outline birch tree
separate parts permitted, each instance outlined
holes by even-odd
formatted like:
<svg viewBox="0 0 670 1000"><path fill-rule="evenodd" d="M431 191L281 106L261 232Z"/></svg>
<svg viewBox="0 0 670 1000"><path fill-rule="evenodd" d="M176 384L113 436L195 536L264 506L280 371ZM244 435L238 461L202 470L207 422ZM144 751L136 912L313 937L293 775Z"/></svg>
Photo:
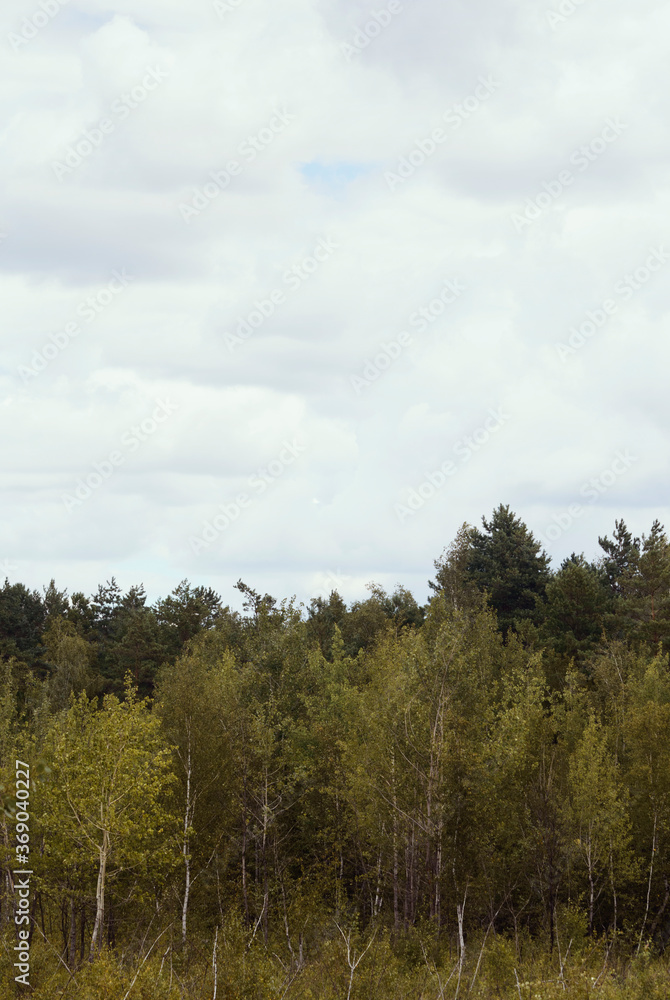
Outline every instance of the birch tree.
<svg viewBox="0 0 670 1000"><path fill-rule="evenodd" d="M568 788L569 796L565 812L570 827L572 852L578 870L584 871L587 882L588 933L593 933L597 902L608 886L611 891L615 926L617 910L617 883L620 870L627 860L630 837L630 824L626 807L625 792L619 773L619 769L607 746L607 735L592 716L570 760L568 776Z"/></svg>
<svg viewBox="0 0 670 1000"><path fill-rule="evenodd" d="M163 670L158 685L158 711L166 738L172 744L178 781L175 791L180 815L180 835L184 882L181 900L181 928L182 944L186 944L188 913L194 883L208 866L221 838L230 827L230 806L233 763L229 732L226 719L229 709L229 682L234 672L234 663L231 654L223 654L217 664L212 664L196 648Z"/></svg>
<svg viewBox="0 0 670 1000"><path fill-rule="evenodd" d="M163 804L163 794L171 782L171 753L162 736L158 719L151 715L146 701L138 701L132 688L127 686L125 702L112 695L106 696L101 710L82 693L65 712L56 717L46 739L44 754L52 769L51 779L45 786L37 814L41 816L47 858L55 854L66 861L95 871L95 915L90 944L90 957L95 957L102 948L109 883L123 871L134 870L137 874L150 871L152 880L171 865L173 852L172 821Z"/></svg>

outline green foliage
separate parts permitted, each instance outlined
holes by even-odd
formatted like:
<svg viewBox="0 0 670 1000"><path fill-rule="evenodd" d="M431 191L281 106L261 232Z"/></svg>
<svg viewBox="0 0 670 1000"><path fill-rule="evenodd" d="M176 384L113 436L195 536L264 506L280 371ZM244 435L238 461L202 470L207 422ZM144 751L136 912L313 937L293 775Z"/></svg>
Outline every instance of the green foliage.
<svg viewBox="0 0 670 1000"><path fill-rule="evenodd" d="M598 644L602 636L605 624L605 616L609 609L610 603L603 576L580 556L573 556L564 561L560 569L548 582L546 588L546 601L540 633L546 645L560 655L565 663L574 658L583 664L586 657Z"/></svg>
<svg viewBox="0 0 670 1000"><path fill-rule="evenodd" d="M165 648L173 655L177 655L182 649L184 644L196 636L201 630L212 627L218 618L221 606L220 597L210 588L192 587L187 580L183 580L168 597L157 602L155 610L156 617Z"/></svg>
<svg viewBox="0 0 670 1000"><path fill-rule="evenodd" d="M523 522L511 512L509 506L500 505L494 512L490 521L482 518L484 532L474 528L469 537L469 558L467 564L467 574L480 591L486 591L491 607L497 612L500 629L505 633L519 622L536 618L537 599L543 599L549 578L549 558Z"/></svg>
<svg viewBox="0 0 670 1000"><path fill-rule="evenodd" d="M150 713L146 702L137 700L133 688L128 684L124 703L112 695L105 696L101 710L83 693L76 699L72 696L70 708L54 717L41 749L52 770L49 780L34 793L38 824L32 836L44 838L43 854L31 856L39 882L45 892L64 891L77 900L95 899L95 916L90 949L101 949L108 884L122 876L133 875L129 896L139 899L151 894L175 863L174 822L162 802L171 784L170 751L161 733L159 719Z"/></svg>
<svg viewBox="0 0 670 1000"><path fill-rule="evenodd" d="M48 685L49 699L52 710L58 711L68 707L71 694L78 695L86 689L90 695L95 691L94 679L91 666L95 658L95 652L91 644L81 637L72 623L61 616L56 616L51 619L49 627L42 639L46 651L45 658L51 669Z"/></svg>
<svg viewBox="0 0 670 1000"><path fill-rule="evenodd" d="M429 587L437 593L443 594L448 605L455 610L470 609L481 603L480 593L469 572L469 565L471 560L473 541L476 534L476 529L464 522L451 545L447 547L441 557L433 562L437 573L434 581L429 581Z"/></svg>
<svg viewBox="0 0 670 1000"><path fill-rule="evenodd" d="M424 609L399 585L392 594L372 583L367 598L348 605L335 593L302 609L238 583L245 611L222 608L215 592L185 582L151 608L141 586L123 593L113 579L89 598L48 587L43 596L6 584L0 602L5 651L21 654L0 659L0 973L0 994L11 977L16 760L30 761L31 956L35 997L104 998L275 998L531 999L667 997L667 945L670 941L670 675L666 640L670 595L668 540L658 522L638 541L620 521L598 567L573 554L554 574L528 528L506 507L499 507L481 532L466 525L435 565L434 596Z"/></svg>
<svg viewBox="0 0 670 1000"><path fill-rule="evenodd" d="M46 612L38 591L31 591L22 584L10 584L7 578L0 592L0 656L13 656L25 661L29 666L35 666L40 663L43 650L40 641L46 619Z"/></svg>

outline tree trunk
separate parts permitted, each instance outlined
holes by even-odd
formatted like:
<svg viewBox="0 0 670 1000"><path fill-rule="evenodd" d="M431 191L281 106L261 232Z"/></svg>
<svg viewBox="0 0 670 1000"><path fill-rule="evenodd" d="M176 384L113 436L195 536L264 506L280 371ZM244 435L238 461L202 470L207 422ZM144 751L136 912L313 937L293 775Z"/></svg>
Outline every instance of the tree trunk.
<svg viewBox="0 0 670 1000"><path fill-rule="evenodd" d="M654 820L651 857L650 861L645 913L643 922L640 933L636 954L639 954L642 944L643 937L649 913L652 883L654 867L654 858L657 848L657 830L658 814L655 808L654 813Z"/></svg>
<svg viewBox="0 0 670 1000"><path fill-rule="evenodd" d="M245 921L245 926L250 927L250 920L247 877L247 845L248 811L247 779L246 766L243 775L243 784L242 821L243 825L242 836L242 846L241 867L243 898Z"/></svg>
<svg viewBox="0 0 670 1000"><path fill-rule="evenodd" d="M670 902L670 883L667 876L664 876L665 895L662 903L655 917L650 930L650 936L653 940L655 936L657 928L669 902Z"/></svg>
<svg viewBox="0 0 670 1000"><path fill-rule="evenodd" d="M79 964L82 965L84 961L85 951L85 939L86 917L86 905L84 901L81 905L80 920L81 923L80 934Z"/></svg>
<svg viewBox="0 0 670 1000"><path fill-rule="evenodd" d="M189 834L193 810L192 806L191 783L192 772L191 757L191 741L189 728L186 769L186 799L184 819L183 854L185 865L185 884L182 911L182 946L186 944L187 922L187 916L191 885L190 839Z"/></svg>
<svg viewBox="0 0 670 1000"><path fill-rule="evenodd" d="M380 845L377 862L376 884L374 900L372 907L372 918L376 917L381 909L383 897L382 878L382 862L383 858L382 849ZM379 842L383 843L384 827L383 823Z"/></svg>
<svg viewBox="0 0 670 1000"><path fill-rule="evenodd" d="M464 931L463 927L464 923L465 897L464 898L463 905L457 904L457 917L458 927L459 949L458 979L454 998L458 998L465 958L465 952Z"/></svg>
<svg viewBox="0 0 670 1000"><path fill-rule="evenodd" d="M593 868L591 851L592 851L590 839L587 851L587 861L589 885L589 915L588 932L591 936L593 932L594 915L595 893L594 873Z"/></svg>
<svg viewBox="0 0 670 1000"><path fill-rule="evenodd" d="M397 816L394 812L393 821L393 900L394 930L397 932L399 928L399 869L398 846L397 821Z"/></svg>
<svg viewBox="0 0 670 1000"><path fill-rule="evenodd" d="M104 917L106 870L110 847L108 830L104 830L103 835L103 842L99 849L99 868L96 892L96 915L91 940L90 957L92 961L102 948L102 938Z"/></svg>
<svg viewBox="0 0 670 1000"><path fill-rule="evenodd" d="M74 896L71 895L69 907L69 927L68 950L68 966L71 972L75 971L76 967L76 912Z"/></svg>
<svg viewBox="0 0 670 1000"><path fill-rule="evenodd" d="M265 778L263 796L263 816L262 839L262 866L263 888L263 907L262 916L264 943L267 948L268 941L268 920L269 898L269 884L267 858L267 841L269 825L269 786L268 771L266 766L265 773Z"/></svg>
<svg viewBox="0 0 670 1000"><path fill-rule="evenodd" d="M437 830L437 841L436 848L434 898L434 916L437 926L439 932L441 925L441 888L442 866L442 830L443 826L442 819L439 820Z"/></svg>

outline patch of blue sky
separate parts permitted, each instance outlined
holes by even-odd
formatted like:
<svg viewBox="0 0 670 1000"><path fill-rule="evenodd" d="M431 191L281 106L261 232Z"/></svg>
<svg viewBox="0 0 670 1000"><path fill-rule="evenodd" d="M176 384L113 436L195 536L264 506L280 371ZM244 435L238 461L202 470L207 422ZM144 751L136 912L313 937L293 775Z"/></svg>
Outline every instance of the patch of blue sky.
<svg viewBox="0 0 670 1000"><path fill-rule="evenodd" d="M348 186L359 177L376 169L377 165L373 163L338 162L332 163L325 163L318 161L314 161L307 163L301 164L299 170L311 186L323 193L336 197L342 195Z"/></svg>
<svg viewBox="0 0 670 1000"><path fill-rule="evenodd" d="M62 29L73 30L84 33L93 33L107 24L113 19L112 15L108 12L99 13L92 13L65 6L61 8L56 19Z"/></svg>

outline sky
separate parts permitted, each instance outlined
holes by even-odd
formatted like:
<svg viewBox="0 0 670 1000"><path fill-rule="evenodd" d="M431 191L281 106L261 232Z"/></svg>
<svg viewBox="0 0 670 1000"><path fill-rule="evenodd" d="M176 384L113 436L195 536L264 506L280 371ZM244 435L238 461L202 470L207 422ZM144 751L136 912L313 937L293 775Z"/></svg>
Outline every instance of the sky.
<svg viewBox="0 0 670 1000"><path fill-rule="evenodd" d="M572 551L598 557L598 540L622 517L636 536L648 532L655 517L669 525L668 466L670 251L670 93L667 66L670 5L654 0L477 0L214 0L7 0L0 11L0 337L1 486L0 572L12 582L90 592L114 575L123 589L143 581L151 600L167 594L183 579L214 588L233 608L241 605L235 582L303 603L336 589L349 601L367 597L366 584L403 585L425 602L434 563L464 522L479 525L501 503L510 504L558 566Z"/></svg>

